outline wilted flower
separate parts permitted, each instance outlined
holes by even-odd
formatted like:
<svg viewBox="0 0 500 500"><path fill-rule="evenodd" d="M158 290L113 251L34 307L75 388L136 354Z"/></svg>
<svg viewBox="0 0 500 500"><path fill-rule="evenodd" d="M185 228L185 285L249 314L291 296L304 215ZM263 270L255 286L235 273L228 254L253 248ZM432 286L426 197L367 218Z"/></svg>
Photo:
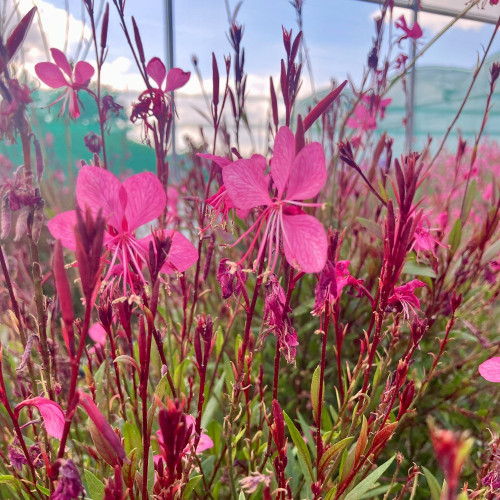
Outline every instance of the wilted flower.
<svg viewBox="0 0 500 500"><path fill-rule="evenodd" d="M85 492L78 471L72 460L68 459L69 460L61 460L58 472L59 476L57 487L50 498L53 500L75 500L81 495L83 499Z"/></svg>
<svg viewBox="0 0 500 500"><path fill-rule="evenodd" d="M218 267L217 278L222 288L222 299L228 299L234 293L239 294L241 290L242 285L246 280L246 274L242 272L241 266L237 264L230 262L229 259L221 259Z"/></svg>

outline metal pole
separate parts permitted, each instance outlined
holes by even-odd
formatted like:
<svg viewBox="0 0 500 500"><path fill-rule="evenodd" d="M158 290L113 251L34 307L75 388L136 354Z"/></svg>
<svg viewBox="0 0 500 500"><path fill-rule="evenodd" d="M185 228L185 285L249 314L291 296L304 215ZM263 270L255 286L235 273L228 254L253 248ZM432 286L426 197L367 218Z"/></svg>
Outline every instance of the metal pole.
<svg viewBox="0 0 500 500"><path fill-rule="evenodd" d="M173 8L173 0L165 0L165 7L166 47L167 69L168 71L174 67L174 31L173 24L174 26L173 15L174 17ZM174 112L172 127L172 162L175 167L176 161L176 147L175 134L176 130L175 123L175 114Z"/></svg>
<svg viewBox="0 0 500 500"><path fill-rule="evenodd" d="M408 151L412 148L413 144L414 120L415 95L416 77L416 63L412 68L409 81L408 98L408 111L407 116L406 139L405 149ZM418 21L418 0L413 0L412 11L413 9L413 25ZM416 54L416 40L412 39L411 46L410 60L415 60Z"/></svg>

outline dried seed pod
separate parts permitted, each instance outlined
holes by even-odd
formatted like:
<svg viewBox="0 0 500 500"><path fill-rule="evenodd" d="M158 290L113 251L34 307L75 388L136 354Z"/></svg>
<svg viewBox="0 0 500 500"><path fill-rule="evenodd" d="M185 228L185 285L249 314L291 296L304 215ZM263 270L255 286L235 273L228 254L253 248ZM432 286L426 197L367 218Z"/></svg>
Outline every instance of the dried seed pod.
<svg viewBox="0 0 500 500"><path fill-rule="evenodd" d="M31 232L33 241L37 244L39 239L44 220L43 209L44 211L44 200L40 199L35 208L32 225Z"/></svg>
<svg viewBox="0 0 500 500"><path fill-rule="evenodd" d="M23 235L25 235L27 231L27 223L30 211L29 207L25 206L19 212L16 223L14 241L17 242L21 239Z"/></svg>
<svg viewBox="0 0 500 500"><path fill-rule="evenodd" d="M2 199L0 210L0 239L5 239L9 235L11 226L11 217L10 200L9 193L5 193Z"/></svg>

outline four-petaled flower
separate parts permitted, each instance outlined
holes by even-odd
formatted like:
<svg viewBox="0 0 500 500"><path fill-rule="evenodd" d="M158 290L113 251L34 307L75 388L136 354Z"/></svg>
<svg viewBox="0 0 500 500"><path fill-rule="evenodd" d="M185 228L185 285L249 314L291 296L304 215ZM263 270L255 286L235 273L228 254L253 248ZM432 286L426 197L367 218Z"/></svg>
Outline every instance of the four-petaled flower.
<svg viewBox="0 0 500 500"><path fill-rule="evenodd" d="M254 239L240 262L247 258L256 244L261 229L265 226L256 262L263 258L267 246L268 256L268 267L273 270L278 259L280 239L282 239L285 256L290 265L304 272L313 273L321 271L325 264L327 256L327 240L325 231L321 223L314 217L303 212L301 207L321 205L316 203L306 203L302 201L316 196L324 185L327 175L324 152L320 143L314 142L307 145L296 155L294 135L288 127L281 127L277 134L274 146L274 154L270 164L270 176L273 182L273 195L269 195L269 177L265 175L266 160L263 156L254 155L249 159L240 159L224 167L222 172L225 188L232 201L238 209L247 210L259 207L264 207L254 224L237 240L236 244L255 228L257 229Z"/></svg>
<svg viewBox="0 0 500 500"><path fill-rule="evenodd" d="M164 210L166 199L164 189L155 174L146 172L129 177L122 184L115 175L101 168L85 165L80 170L76 186L76 196L78 204L82 209L89 208L94 216L101 210L103 215L108 221L103 243L110 254L109 269L105 280L109 278L114 271L123 275L124 294L127 282L133 287L133 274L137 275L145 283L142 269L149 256L149 243L154 240L151 234L138 240L135 235L136 229L155 220ZM188 239L178 232L166 229L164 236L171 238L171 247L166 260L161 269L163 273L183 272L189 268L198 258L196 249ZM74 230L76 223L76 211L68 211L60 214L49 221L48 228L54 237L61 240L62 245L72 250L76 249Z"/></svg>
<svg viewBox="0 0 500 500"><path fill-rule="evenodd" d="M415 22L411 28L407 25L405 17L402 14L395 23L396 27L403 30L405 34L401 36L398 40L398 45L402 41L409 38L415 40L423 36L422 30L418 22Z"/></svg>
<svg viewBox="0 0 500 500"><path fill-rule="evenodd" d="M51 53L55 63L47 62L39 63L35 65L35 72L42 82L54 89L66 87L66 90L53 102L48 106L51 106L62 100L63 101L59 116L63 115L68 104L70 118L75 119L81 115L79 104L78 91L87 87L88 84L94 73L94 68L88 63L84 61L77 62L73 70L64 53L55 48L51 48Z"/></svg>
<svg viewBox="0 0 500 500"><path fill-rule="evenodd" d="M416 315L416 309L420 309L420 304L419 300L416 296L414 290L425 286L425 283L419 280L415 279L403 285L394 288L393 294L388 298L388 304L402 310L406 318L409 320L410 310Z"/></svg>

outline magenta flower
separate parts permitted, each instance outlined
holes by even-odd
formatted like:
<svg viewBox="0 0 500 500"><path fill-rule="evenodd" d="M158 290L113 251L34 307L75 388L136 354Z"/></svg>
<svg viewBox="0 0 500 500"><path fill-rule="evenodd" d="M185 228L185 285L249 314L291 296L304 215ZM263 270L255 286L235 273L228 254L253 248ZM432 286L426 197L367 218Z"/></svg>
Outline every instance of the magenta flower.
<svg viewBox="0 0 500 500"><path fill-rule="evenodd" d="M406 318L408 319L410 314L410 310L416 315L416 309L420 309L420 304L419 300L416 296L414 290L425 286L425 283L419 280L415 279L405 284L394 288L393 294L388 298L388 304L397 308L403 311Z"/></svg>
<svg viewBox="0 0 500 500"><path fill-rule="evenodd" d="M430 252L436 259L436 255L435 251L436 245L440 246L444 248L449 248L449 246L444 244L432 235L431 231L439 230L434 228L430 228L429 219L424 215L419 221L415 230L414 237L414 242L412 246L417 255L417 260L418 260L420 252Z"/></svg>
<svg viewBox="0 0 500 500"><path fill-rule="evenodd" d="M404 33L398 40L398 45L402 41L409 38L415 40L422 37L423 33L421 28L417 22L410 28L407 24L404 16L402 15L395 23L396 28L403 29Z"/></svg>
<svg viewBox="0 0 500 500"><path fill-rule="evenodd" d="M491 382L500 383L500 357L493 357L482 363L479 367L479 372L483 378Z"/></svg>
<svg viewBox="0 0 500 500"><path fill-rule="evenodd" d="M38 77L44 83L53 89L66 88L60 96L48 106L52 106L63 99L63 103L59 115L64 114L67 104L69 110L70 118L75 119L81 115L79 104L78 91L88 86L88 84L94 73L94 68L88 63L84 61L77 62L73 70L64 53L55 48L51 48L51 53L55 63L47 62L39 63L35 65L35 71Z"/></svg>
<svg viewBox="0 0 500 500"><path fill-rule="evenodd" d="M265 207L254 224L236 241L235 245L254 229L257 228L255 236L248 250L239 262L242 262L250 254L256 243L261 229L265 227L256 262L263 258L267 245L268 255L268 267L273 270L278 259L280 239L282 239L286 259L290 265L308 273L314 273L323 270L327 256L327 237L322 224L314 217L303 212L301 207L310 206L320 206L316 203L304 203L303 200L315 197L321 190L326 180L327 174L323 147L317 141L307 145L296 155L294 134L286 127L281 127L277 134L274 146L274 155L271 161L270 176L273 182L274 195L269 195L269 178L264 174L266 162L263 156L255 155L250 159L242 159L225 166L222 173L225 187L230 198L238 209L247 210L259 207Z"/></svg>
<svg viewBox="0 0 500 500"><path fill-rule="evenodd" d="M109 268L105 281L116 271L123 276L124 290L127 282L133 287L133 276L137 274L144 283L146 281L141 271L149 256L149 243L153 239L152 235L137 239L134 232L140 227L155 220L164 210L166 199L164 189L155 174L146 172L129 177L122 184L115 175L106 170L97 167L84 165L79 173L76 186L76 198L81 209L89 208L95 217L100 209L107 220L107 226L104 238L104 244L110 255ZM188 239L178 232L166 230L164 235L173 238L169 254L161 269L163 273L183 272L196 262L198 257L196 249ZM60 214L49 221L48 227L53 236L61 241L64 246L72 250L76 250L74 230L76 223L76 211L68 211Z"/></svg>
<svg viewBox="0 0 500 500"><path fill-rule="evenodd" d="M13 413L18 416L21 409L26 406L35 406L39 411L42 417L48 434L54 438L61 439L65 421L64 413L58 403L46 398L38 396L30 399L27 399L16 406Z"/></svg>

